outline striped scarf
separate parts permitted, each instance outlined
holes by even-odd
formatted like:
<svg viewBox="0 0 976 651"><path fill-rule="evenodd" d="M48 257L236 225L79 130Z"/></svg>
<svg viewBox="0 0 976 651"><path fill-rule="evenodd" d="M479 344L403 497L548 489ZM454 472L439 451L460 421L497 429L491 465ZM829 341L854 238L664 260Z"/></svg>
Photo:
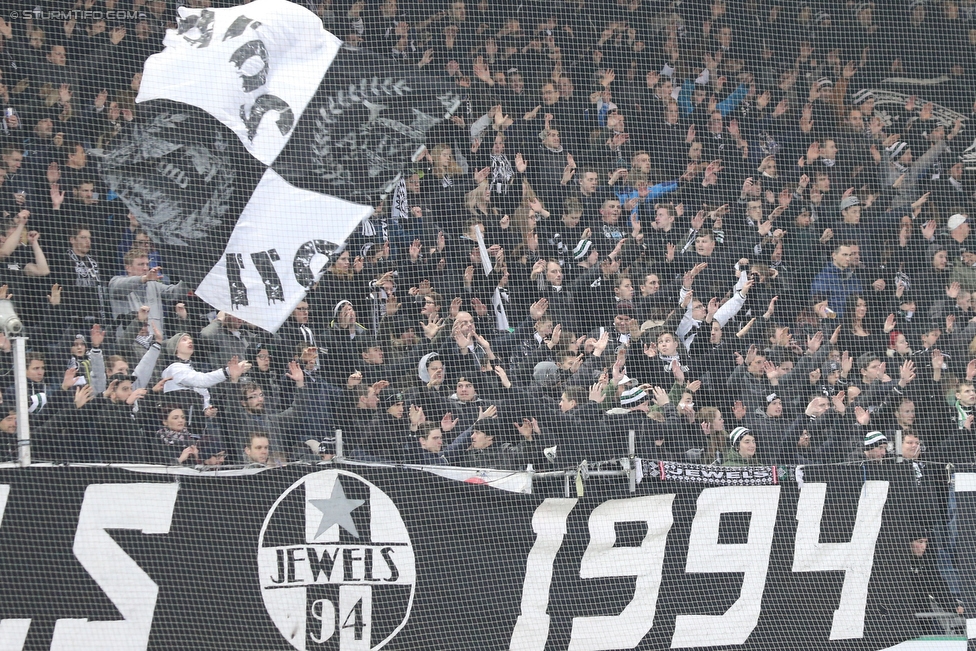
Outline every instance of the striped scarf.
<svg viewBox="0 0 976 651"><path fill-rule="evenodd" d="M965 422L974 409L971 407L966 407L960 404L958 399L954 404L956 415L957 429L964 429Z"/></svg>
<svg viewBox="0 0 976 651"><path fill-rule="evenodd" d="M196 443L200 437L191 433L184 427L181 431L176 431L163 427L156 432L160 439L165 445L175 445L179 444L186 445L191 445Z"/></svg>

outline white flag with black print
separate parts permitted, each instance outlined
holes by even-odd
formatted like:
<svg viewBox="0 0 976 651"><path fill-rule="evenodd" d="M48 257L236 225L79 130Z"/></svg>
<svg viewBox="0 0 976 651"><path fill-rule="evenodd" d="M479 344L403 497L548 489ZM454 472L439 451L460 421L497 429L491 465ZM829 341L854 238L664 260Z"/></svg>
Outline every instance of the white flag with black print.
<svg viewBox="0 0 976 651"><path fill-rule="evenodd" d="M138 118L113 148L96 152L104 181L118 195L161 250L168 274L196 288L196 294L210 305L272 332L276 330L319 278L337 250L394 188L406 168L422 148L427 132L455 112L461 102L451 84L343 44L308 9L284 0L258 0L228 9L180 9L178 27L167 32L163 51L147 59L138 99Z"/></svg>

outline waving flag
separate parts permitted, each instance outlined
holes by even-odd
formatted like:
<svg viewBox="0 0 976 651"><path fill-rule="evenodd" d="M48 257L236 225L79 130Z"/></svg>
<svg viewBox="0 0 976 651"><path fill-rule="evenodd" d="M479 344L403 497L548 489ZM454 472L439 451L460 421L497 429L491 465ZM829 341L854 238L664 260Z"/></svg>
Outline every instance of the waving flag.
<svg viewBox="0 0 976 651"><path fill-rule="evenodd" d="M421 149L427 132L455 112L461 101L450 84L344 45L308 10L284 0L261 0L229 9L180 9L178 28L167 33L163 51L147 59L139 95L140 119L120 144L99 154L101 174L110 188L118 194L160 248L171 272L196 288L196 294L213 306L270 331L276 330L321 275L331 257L379 201L393 190L407 164Z"/></svg>

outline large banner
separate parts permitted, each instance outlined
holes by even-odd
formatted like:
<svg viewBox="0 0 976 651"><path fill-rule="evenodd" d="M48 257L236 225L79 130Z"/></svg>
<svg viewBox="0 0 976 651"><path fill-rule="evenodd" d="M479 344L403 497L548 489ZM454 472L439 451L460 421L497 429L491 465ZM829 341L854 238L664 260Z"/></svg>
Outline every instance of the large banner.
<svg viewBox="0 0 976 651"><path fill-rule="evenodd" d="M897 466L806 468L801 490L794 482L755 486L705 486L687 482L645 481L631 494L618 481L588 480L582 498L520 494L404 469L316 466L224 475L179 476L108 468L41 468L0 470L0 646L4 649L138 650L151 649L458 649L538 651L561 649L880 649L912 636L905 557L910 471Z"/></svg>
<svg viewBox="0 0 976 651"><path fill-rule="evenodd" d="M257 0L244 5L220 9L179 7L177 28L166 31L163 51L147 58L137 99L140 119L107 151L97 151L101 175L156 243L168 265L167 271L189 284L205 302L266 330L275 331L320 277L329 260L389 192L393 192L405 167L421 154L428 131L454 113L462 101L453 84L432 73L341 44L309 9L285 0Z"/></svg>

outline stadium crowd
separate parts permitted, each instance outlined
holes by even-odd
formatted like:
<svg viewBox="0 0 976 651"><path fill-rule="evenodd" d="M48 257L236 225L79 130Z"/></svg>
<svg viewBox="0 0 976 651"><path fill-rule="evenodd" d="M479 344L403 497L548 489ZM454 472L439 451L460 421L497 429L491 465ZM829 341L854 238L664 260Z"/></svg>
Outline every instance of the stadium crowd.
<svg viewBox="0 0 976 651"><path fill-rule="evenodd" d="M625 456L632 430L640 458L732 466L901 461L911 463L930 514L946 513L948 465L976 461L976 240L968 221L976 189L964 156L975 135L976 4L966 0L867 2L621 0L596 7L583 0L552 2L306 2L348 46L365 47L455 84L464 101L454 118L432 131L425 156L340 253L279 331L272 335L204 304L174 276L135 217L101 181L91 151L112 147L141 116L136 102L144 59L160 49L164 29L177 27L175 5L165 0L84 0L73 8L138 11L133 20L43 19L44 11L68 7L39 2L40 15L0 18L0 154L0 283L27 327L30 422L35 460L263 465L332 457L340 429L345 456L361 460L510 469L571 468ZM5 388L0 426L8 459L17 456L11 342L0 337ZM944 592L920 546L918 575ZM941 527L943 516L932 515L919 532ZM891 85L906 91L892 103Z"/></svg>
<svg viewBox="0 0 976 651"><path fill-rule="evenodd" d="M168 269L136 218L102 183L90 154L113 144L134 120L142 61L160 48L162 30L175 27L175 7L160 1L76 6L142 12L131 21L46 19L0 21L3 236L0 279L28 328L31 416L38 458L97 461L174 460L243 462L253 433L263 433L274 460L333 453L333 431L343 431L346 456L395 461L515 468L610 459L626 453L627 432L635 430L639 457L722 464L797 464L901 457L943 463L973 462L976 255L968 217L974 189L964 162L976 36L971 3L914 1L894 4L777 2L621 3L594 14L582 3L520 5L504 12L486 3L309 5L348 45L366 47L455 82L464 102L452 120L433 132L424 158L337 256L313 290L274 336L212 310ZM894 76L936 81L917 94L878 109L872 90ZM948 39L956 44L936 57L932 48Z"/></svg>
<svg viewBox="0 0 976 651"><path fill-rule="evenodd" d="M948 108L969 112L975 62L969 3L916 1L879 7L872 3L622 3L594 16L583 4L527 5L506 10L458 1L434 8L387 2L309 5L343 39L454 80L465 102L449 124L433 132L426 156L346 247L280 330L273 336L205 306L166 266L136 218L101 182L89 152L109 146L136 119L141 66L177 15L166 2L103 5L142 12L133 21L0 21L4 237L0 277L31 335L31 414L39 457L84 460L203 460L185 444L200 439L238 463L252 432L267 433L275 459L331 450L332 431L342 429L348 455L384 460L512 468L613 458L626 453L626 432L636 430L638 456L707 463L806 463L902 457L957 463L973 462L976 256L968 216L974 190L961 156L968 142L962 117L950 123L922 93L877 110L871 89L893 76L949 79L936 91ZM936 39L956 39L957 45L934 57ZM179 407L183 425L158 411Z"/></svg>

